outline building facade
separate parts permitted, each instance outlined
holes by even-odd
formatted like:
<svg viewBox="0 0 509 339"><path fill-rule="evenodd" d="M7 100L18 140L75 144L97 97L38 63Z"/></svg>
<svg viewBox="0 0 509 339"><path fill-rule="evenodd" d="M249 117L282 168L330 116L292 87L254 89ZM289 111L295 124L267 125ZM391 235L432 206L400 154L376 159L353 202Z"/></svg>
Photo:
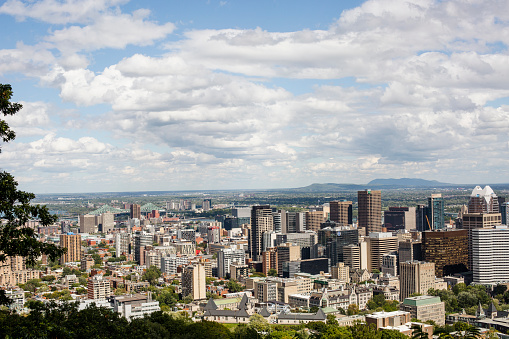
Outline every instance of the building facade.
<svg viewBox="0 0 509 339"><path fill-rule="evenodd" d="M368 189L364 191L358 191L358 227L365 229L365 234L368 235L373 232L382 232L381 207L381 191L369 190Z"/></svg>

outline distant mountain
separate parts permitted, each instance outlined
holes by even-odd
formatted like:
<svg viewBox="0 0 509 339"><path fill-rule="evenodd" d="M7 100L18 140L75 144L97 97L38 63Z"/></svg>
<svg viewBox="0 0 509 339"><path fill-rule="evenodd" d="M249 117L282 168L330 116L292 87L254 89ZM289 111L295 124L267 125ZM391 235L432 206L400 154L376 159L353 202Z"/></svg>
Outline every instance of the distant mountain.
<svg viewBox="0 0 509 339"><path fill-rule="evenodd" d="M325 192L338 192L345 191L358 190L363 189L364 185L350 184L324 183L323 184L315 183L308 186L297 188L290 189L294 192L308 193Z"/></svg>
<svg viewBox="0 0 509 339"><path fill-rule="evenodd" d="M403 187L436 187L451 186L452 184L440 182L435 180L429 180L414 178L404 178L396 179L390 178L392 179L376 179L369 182L366 186L372 186L376 187L383 186L387 186L396 187L394 186Z"/></svg>

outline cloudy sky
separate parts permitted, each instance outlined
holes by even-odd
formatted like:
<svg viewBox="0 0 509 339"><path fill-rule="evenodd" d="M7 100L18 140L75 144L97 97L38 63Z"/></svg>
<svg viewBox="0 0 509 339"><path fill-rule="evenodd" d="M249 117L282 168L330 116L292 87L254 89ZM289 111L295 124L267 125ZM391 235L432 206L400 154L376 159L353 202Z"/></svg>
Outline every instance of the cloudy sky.
<svg viewBox="0 0 509 339"><path fill-rule="evenodd" d="M0 168L14 174L23 189L39 193L113 191L300 187L313 183L365 183L376 178L416 177L454 183L509 183L509 2L493 0L371 0L367 1L305 0L218 1L214 0L164 1L97 0L6 0L0 8L0 82L13 85L14 100L23 104L23 110L8 121L17 133L16 141L2 145Z"/></svg>

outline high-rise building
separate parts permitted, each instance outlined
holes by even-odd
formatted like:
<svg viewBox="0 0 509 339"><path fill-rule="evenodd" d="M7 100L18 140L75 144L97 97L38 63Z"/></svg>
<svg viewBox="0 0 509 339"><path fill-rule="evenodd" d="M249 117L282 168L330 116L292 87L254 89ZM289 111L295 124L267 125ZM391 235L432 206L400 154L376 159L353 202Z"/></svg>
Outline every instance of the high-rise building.
<svg viewBox="0 0 509 339"><path fill-rule="evenodd" d="M107 233L113 229L115 225L114 218L114 214L109 212L101 214L100 219L99 228L99 232L106 233Z"/></svg>
<svg viewBox="0 0 509 339"><path fill-rule="evenodd" d="M426 205L417 205L416 208L416 228L419 232L423 232L431 229L428 227L430 226L427 221L428 210L428 206Z"/></svg>
<svg viewBox="0 0 509 339"><path fill-rule="evenodd" d="M372 232L382 232L381 211L381 191L376 191L368 189L364 191L358 191L358 227L364 228L367 236Z"/></svg>
<svg viewBox="0 0 509 339"><path fill-rule="evenodd" d="M302 232L306 230L306 213L304 212L287 212L286 223L287 221L286 228L287 233L291 233Z"/></svg>
<svg viewBox="0 0 509 339"><path fill-rule="evenodd" d="M340 262L344 262L343 251L343 247L352 244L358 244L360 239L359 238L359 229L353 229L347 226L340 226L333 228L329 227L319 230L318 235L320 245L325 247L325 256L331 260L331 265L333 266Z"/></svg>
<svg viewBox="0 0 509 339"><path fill-rule="evenodd" d="M70 233L66 234L60 234L60 247L67 249L66 253L63 254L60 260L61 264L69 262L77 262L81 261L81 235L77 234Z"/></svg>
<svg viewBox="0 0 509 339"><path fill-rule="evenodd" d="M301 259L301 255L300 246L294 245L290 243L286 243L278 246L277 249L278 275L282 276L283 272L282 268L285 262L295 261Z"/></svg>
<svg viewBox="0 0 509 339"><path fill-rule="evenodd" d="M496 226L498 227L488 229L484 228L472 229L472 259L473 282L478 284L487 285L496 285L500 283L505 283L509 281L509 229L505 226Z"/></svg>
<svg viewBox="0 0 509 339"><path fill-rule="evenodd" d="M501 216L501 222L503 225L507 225L507 221L509 220L509 202L503 202L499 207L500 212Z"/></svg>
<svg viewBox="0 0 509 339"><path fill-rule="evenodd" d="M80 215L79 218L80 233L95 233L97 230L96 217L97 216L89 214L85 214L87 215Z"/></svg>
<svg viewBox="0 0 509 339"><path fill-rule="evenodd" d="M408 261L406 262L400 262L399 267L400 289L400 300L403 300L412 294L417 293L422 295L426 295L429 289L435 287L435 264L433 263L418 261Z"/></svg>
<svg viewBox="0 0 509 339"><path fill-rule="evenodd" d="M324 212L320 210L318 211L308 211L305 213L305 217L306 221L305 222L306 226L306 230L310 230L317 231L320 229L320 225L326 220L324 216Z"/></svg>
<svg viewBox="0 0 509 339"><path fill-rule="evenodd" d="M144 260L144 256L145 248L148 246L152 246L153 244L153 236L154 235L146 233L138 232L134 235L134 247L135 261L139 263L138 264L142 265Z"/></svg>
<svg viewBox="0 0 509 339"><path fill-rule="evenodd" d="M201 264L188 265L190 266L185 267L182 273L182 293L184 297L191 295L194 300L201 300L206 299L206 275L204 266Z"/></svg>
<svg viewBox="0 0 509 339"><path fill-rule="evenodd" d="M284 210L279 210L272 213L273 215L273 223L274 231L277 233L287 233L286 227L287 225L287 212Z"/></svg>
<svg viewBox="0 0 509 339"><path fill-rule="evenodd" d="M368 270L371 271L376 270L374 269L380 270L382 265L383 257L384 255L389 254L398 250L398 238L394 236L389 232L371 232L366 239L368 251Z"/></svg>
<svg viewBox="0 0 509 339"><path fill-rule="evenodd" d="M217 257L218 277L223 278L230 274L230 267L232 264L236 264L245 265L245 253L243 249L236 249L228 248L226 249L222 249L217 252Z"/></svg>
<svg viewBox="0 0 509 339"><path fill-rule="evenodd" d="M413 241L400 241L398 247L399 247L398 252L399 260L400 262L413 261L422 261L422 243L419 241Z"/></svg>
<svg viewBox="0 0 509 339"><path fill-rule="evenodd" d="M389 231L405 230L409 230L416 229L416 207L389 207L390 210L384 211L384 227Z"/></svg>
<svg viewBox="0 0 509 339"><path fill-rule="evenodd" d="M357 245L351 244L343 247L343 252L344 264L354 270L357 269L368 269L368 257L367 242L359 242Z"/></svg>
<svg viewBox="0 0 509 339"><path fill-rule="evenodd" d="M203 202L202 207L203 211L207 211L211 210L212 206L212 204L211 199L204 199Z"/></svg>
<svg viewBox="0 0 509 339"><path fill-rule="evenodd" d="M115 254L117 258L124 254L130 254L131 238L131 234L129 233L117 233L115 236Z"/></svg>
<svg viewBox="0 0 509 339"><path fill-rule="evenodd" d="M486 186L482 190L480 186L476 186L473 190L470 197L468 205L468 213L499 213L499 199L490 186Z"/></svg>
<svg viewBox="0 0 509 339"><path fill-rule="evenodd" d="M130 207L130 218L133 219L141 219L141 206L138 204L132 204Z"/></svg>
<svg viewBox="0 0 509 339"><path fill-rule="evenodd" d="M353 222L353 216L352 201L332 201L329 203L330 209L330 220L335 222L340 225L351 225Z"/></svg>
<svg viewBox="0 0 509 339"><path fill-rule="evenodd" d="M468 268L472 270L472 232L474 229L487 228L491 228L498 225L502 225L501 214L499 213L468 213L463 215L462 222L462 229L468 230Z"/></svg>
<svg viewBox="0 0 509 339"><path fill-rule="evenodd" d="M432 230L439 230L445 228L445 222L444 215L445 215L444 208L444 200L441 194L432 194L428 199L428 203L427 216L426 223L428 223L428 230L430 226Z"/></svg>
<svg viewBox="0 0 509 339"><path fill-rule="evenodd" d="M273 222L272 211L269 205L261 205L259 206L253 206L251 213L251 227L249 239L249 250L251 258L255 261L259 261L262 260L263 244L263 235L264 233L273 231Z"/></svg>
<svg viewBox="0 0 509 339"><path fill-rule="evenodd" d="M89 278L87 283L88 299L95 299L93 300L101 299L105 299L111 295L110 281L101 275L97 274Z"/></svg>
<svg viewBox="0 0 509 339"><path fill-rule="evenodd" d="M468 230L444 230L442 231L427 231L422 233L422 252L423 260L427 262L431 262L435 263L435 273L437 277L441 277L463 272L467 272L468 256Z"/></svg>
<svg viewBox="0 0 509 339"><path fill-rule="evenodd" d="M270 247L272 248L268 248L264 251L262 255L263 259L262 266L263 273L267 276L270 270L273 269L277 271L278 269L277 252L277 248L275 247Z"/></svg>

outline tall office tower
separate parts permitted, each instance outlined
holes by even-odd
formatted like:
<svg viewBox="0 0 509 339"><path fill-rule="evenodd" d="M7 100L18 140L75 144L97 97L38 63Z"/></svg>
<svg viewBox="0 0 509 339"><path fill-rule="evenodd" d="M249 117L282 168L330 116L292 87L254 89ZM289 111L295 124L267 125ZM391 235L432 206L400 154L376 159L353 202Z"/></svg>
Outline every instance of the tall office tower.
<svg viewBox="0 0 509 339"><path fill-rule="evenodd" d="M384 211L384 226L388 231L408 230L416 229L416 207L389 207L390 210Z"/></svg>
<svg viewBox="0 0 509 339"><path fill-rule="evenodd" d="M124 254L130 254L131 237L131 233L117 233L115 236L115 254L117 258Z"/></svg>
<svg viewBox="0 0 509 339"><path fill-rule="evenodd" d="M305 216L306 230L318 231L320 229L320 225L327 219L324 216L324 212L320 210L321 211L306 211Z"/></svg>
<svg viewBox="0 0 509 339"><path fill-rule="evenodd" d="M343 249L344 247L351 244L358 244L360 239L359 238L359 229L352 229L347 226L342 226L338 227L332 228L329 227L319 230L318 235L320 245L325 247L325 256L331 260L331 265L333 266L340 262L344 262Z"/></svg>
<svg viewBox="0 0 509 339"><path fill-rule="evenodd" d="M277 249L278 272L281 277L283 273L282 267L285 262L295 261L301 259L301 255L300 246L294 245L290 243L286 243L278 246Z"/></svg>
<svg viewBox="0 0 509 339"><path fill-rule="evenodd" d="M101 299L105 299L111 295L110 281L101 275L97 274L89 278L87 283L88 299L95 299L93 300Z"/></svg>
<svg viewBox="0 0 509 339"><path fill-rule="evenodd" d="M286 229L287 233L293 233L302 232L306 230L306 217L305 212L287 212L287 222Z"/></svg>
<svg viewBox="0 0 509 339"><path fill-rule="evenodd" d="M398 250L398 239L396 236L392 236L392 233L388 232L371 232L366 239L368 250L368 270L372 271L375 269L380 270L382 265L383 256L390 253Z"/></svg>
<svg viewBox="0 0 509 339"><path fill-rule="evenodd" d="M364 228L367 236L372 232L382 232L381 209L381 191L373 191L368 189L364 191L358 191L358 227Z"/></svg>
<svg viewBox="0 0 509 339"><path fill-rule="evenodd" d="M263 252L262 257L263 257L262 261L262 269L263 273L267 276L270 270L273 269L278 270L277 252L277 248L275 247L271 247L273 248L268 248Z"/></svg>
<svg viewBox="0 0 509 339"><path fill-rule="evenodd" d="M340 225L351 225L353 222L353 216L352 201L329 201L330 213L330 220L335 222Z"/></svg>
<svg viewBox="0 0 509 339"><path fill-rule="evenodd" d="M399 260L400 262L413 261L422 261L422 243L419 241L400 241L398 247L399 247L398 252Z"/></svg>
<svg viewBox="0 0 509 339"><path fill-rule="evenodd" d="M211 210L212 206L212 204L211 199L204 199L203 202L202 207L203 211L207 211Z"/></svg>
<svg viewBox="0 0 509 339"><path fill-rule="evenodd" d="M100 218L99 231L103 233L106 233L113 229L115 225L114 218L114 214L109 212L101 214Z"/></svg>
<svg viewBox="0 0 509 339"><path fill-rule="evenodd" d="M137 219L141 219L141 206L138 204L132 204L130 207L130 218L132 219L136 218Z"/></svg>
<svg viewBox="0 0 509 339"><path fill-rule="evenodd" d="M509 216L509 202L504 202L499 206L501 217L501 222L503 225L507 225L507 221Z"/></svg>
<svg viewBox="0 0 509 339"><path fill-rule="evenodd" d="M509 229L505 226L499 226L490 229L482 228L472 230L472 248L473 262L471 268L473 272L473 282L477 284L488 285L495 285L509 281Z"/></svg>
<svg viewBox="0 0 509 339"><path fill-rule="evenodd" d="M272 213L273 217L273 221L274 231L277 233L287 233L286 227L287 225L287 212L284 210L277 210L279 211L275 211Z"/></svg>
<svg viewBox="0 0 509 339"><path fill-rule="evenodd" d="M470 197L468 205L468 213L499 213L499 199L489 185L482 190L480 186L476 186L473 190Z"/></svg>
<svg viewBox="0 0 509 339"><path fill-rule="evenodd" d="M261 205L259 206L253 206L251 213L251 227L249 239L249 250L251 258L255 261L259 261L262 259L263 245L263 235L264 233L273 231L273 224L272 211L269 205Z"/></svg>
<svg viewBox="0 0 509 339"><path fill-rule="evenodd" d="M68 250L61 257L60 261L62 265L68 262L79 262L81 259L81 235L77 234L70 233L66 234L60 234L60 247L66 248Z"/></svg>
<svg viewBox="0 0 509 339"><path fill-rule="evenodd" d="M400 262L399 268L400 290L400 300L403 300L412 294L417 293L424 295L427 295L428 290L435 287L435 264L431 262L409 261L405 262Z"/></svg>
<svg viewBox="0 0 509 339"><path fill-rule="evenodd" d="M343 247L343 252L344 264L352 269L368 269L368 259L367 242L361 242L357 245L351 244Z"/></svg>
<svg viewBox="0 0 509 339"><path fill-rule="evenodd" d="M218 277L223 278L230 274L230 265L235 264L245 265L245 251L242 249L238 249L228 248L226 249L220 249L217 253L217 257Z"/></svg>
<svg viewBox="0 0 509 339"><path fill-rule="evenodd" d="M448 230L446 231L427 231L422 233L422 252L423 260L427 262L431 262L435 263L435 272L437 277L441 277L463 272L467 272L468 256L468 230Z"/></svg>
<svg viewBox="0 0 509 339"><path fill-rule="evenodd" d="M80 233L95 233L96 231L96 219L95 215L87 214L85 215L80 215L79 218Z"/></svg>
<svg viewBox="0 0 509 339"><path fill-rule="evenodd" d="M190 266L185 267L182 273L182 293L184 297L191 295L194 300L202 300L206 299L206 275L204 266L201 264L188 265Z"/></svg>
<svg viewBox="0 0 509 339"><path fill-rule="evenodd" d="M423 232L429 230L429 226L426 218L428 214L428 206L426 205L417 205L416 208L416 228L419 232Z"/></svg>
<svg viewBox="0 0 509 339"><path fill-rule="evenodd" d="M444 200L441 194L432 194L428 199L428 208L426 217L426 224L433 230L439 230L445 228L444 209Z"/></svg>
<svg viewBox="0 0 509 339"><path fill-rule="evenodd" d="M473 262L472 253L472 232L474 229L487 228L491 228L498 225L502 225L501 213L468 213L463 215L461 228L468 231L468 267L471 271Z"/></svg>
<svg viewBox="0 0 509 339"><path fill-rule="evenodd" d="M137 264L142 264L142 255L144 252L146 247L148 246L152 246L153 242L153 236L152 234L137 232L134 236L134 247L135 261L139 263Z"/></svg>

